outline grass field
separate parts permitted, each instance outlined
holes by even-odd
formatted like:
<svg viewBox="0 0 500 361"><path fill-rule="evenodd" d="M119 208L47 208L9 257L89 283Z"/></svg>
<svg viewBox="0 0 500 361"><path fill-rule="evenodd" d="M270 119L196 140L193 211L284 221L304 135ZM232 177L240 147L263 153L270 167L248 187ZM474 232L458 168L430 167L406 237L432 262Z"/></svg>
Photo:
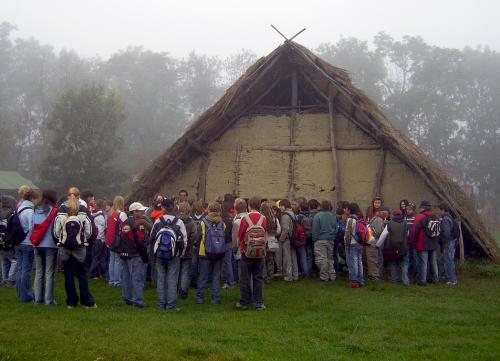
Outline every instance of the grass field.
<svg viewBox="0 0 500 361"><path fill-rule="evenodd" d="M91 281L90 286L99 308L67 310L64 304L63 279L58 276L56 288L59 307L35 306L16 302L14 289L0 288L0 360L288 360L500 360L500 267L487 262L472 262L460 270L458 286L453 288L442 285L424 288L395 286L387 284L369 284L363 289L347 289L344 277L329 285L312 279L292 284L277 282L265 286L266 311L236 311L233 306L238 299L238 289L222 290L222 305L195 305L192 292L188 300L179 302L180 312L163 312L155 309L155 289L148 288L145 293L149 308L135 309L120 303L120 289L110 288L101 282Z"/></svg>

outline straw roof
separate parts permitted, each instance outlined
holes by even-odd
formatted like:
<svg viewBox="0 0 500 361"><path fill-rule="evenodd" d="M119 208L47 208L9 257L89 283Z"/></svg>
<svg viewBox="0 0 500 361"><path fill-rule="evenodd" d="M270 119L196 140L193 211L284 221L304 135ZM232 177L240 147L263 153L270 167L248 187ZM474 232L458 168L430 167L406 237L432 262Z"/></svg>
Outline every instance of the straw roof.
<svg viewBox="0 0 500 361"><path fill-rule="evenodd" d="M307 81L309 89L326 104L331 100L335 105L335 110L341 113L423 178L427 185L439 199L448 203L455 214L461 219L466 237L474 240L482 252L500 264L500 248L483 224L473 205L459 185L453 181L444 169L428 156L412 141L404 134L393 127L375 103L367 97L365 93L353 85L347 72L324 61L296 42L286 42L268 55L260 59L247 70L226 92L224 96L198 118L176 142L156 159L138 176L126 198L126 202L151 199L175 168L181 166L205 151L206 147L205 139L217 139L241 117L247 113L275 89L279 82L288 77L292 69L296 70L301 77Z"/></svg>

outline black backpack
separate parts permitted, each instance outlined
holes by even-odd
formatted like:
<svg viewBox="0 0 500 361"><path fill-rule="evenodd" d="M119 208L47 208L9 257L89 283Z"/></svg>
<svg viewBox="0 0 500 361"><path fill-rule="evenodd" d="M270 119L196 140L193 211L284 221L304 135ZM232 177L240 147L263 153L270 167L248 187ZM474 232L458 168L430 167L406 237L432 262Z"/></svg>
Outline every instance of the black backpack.
<svg viewBox="0 0 500 361"><path fill-rule="evenodd" d="M7 225L5 235L5 242L11 245L17 245L21 243L26 237L28 233L24 231L19 217L22 212L28 209L33 209L30 207L24 207L18 211L16 210L12 212L9 216L7 221Z"/></svg>
<svg viewBox="0 0 500 361"><path fill-rule="evenodd" d="M425 233L427 238L432 240L435 239L439 238L441 232L440 231L440 222L436 215L432 214L431 216L427 215L425 219Z"/></svg>

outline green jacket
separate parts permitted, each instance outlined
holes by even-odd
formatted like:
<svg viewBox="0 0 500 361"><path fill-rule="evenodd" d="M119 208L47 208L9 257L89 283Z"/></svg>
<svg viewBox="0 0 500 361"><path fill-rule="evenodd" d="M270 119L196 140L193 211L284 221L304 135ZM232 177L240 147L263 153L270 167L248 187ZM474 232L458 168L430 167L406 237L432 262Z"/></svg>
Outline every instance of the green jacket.
<svg viewBox="0 0 500 361"><path fill-rule="evenodd" d="M328 211L320 211L315 215L313 219L312 238L313 242L320 240L331 240L332 242L336 239L337 229L337 221L335 216L332 212Z"/></svg>

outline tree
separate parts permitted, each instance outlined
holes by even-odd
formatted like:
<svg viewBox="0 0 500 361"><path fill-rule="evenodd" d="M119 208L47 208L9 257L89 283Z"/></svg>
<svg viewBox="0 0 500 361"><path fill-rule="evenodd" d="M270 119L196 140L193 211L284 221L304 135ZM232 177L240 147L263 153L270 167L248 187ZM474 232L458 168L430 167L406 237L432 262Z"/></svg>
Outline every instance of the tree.
<svg viewBox="0 0 500 361"><path fill-rule="evenodd" d="M84 189L94 189L98 192L105 193L112 190L116 192L123 180L119 165L113 159L122 146L122 139L117 136L117 130L124 118L123 106L117 96L111 92L106 92L102 86L92 84L85 85L78 89L70 89L56 100L52 113L47 123L52 132L52 140L50 150L43 167L42 172L45 180L56 189L63 190L70 186L75 185Z"/></svg>

